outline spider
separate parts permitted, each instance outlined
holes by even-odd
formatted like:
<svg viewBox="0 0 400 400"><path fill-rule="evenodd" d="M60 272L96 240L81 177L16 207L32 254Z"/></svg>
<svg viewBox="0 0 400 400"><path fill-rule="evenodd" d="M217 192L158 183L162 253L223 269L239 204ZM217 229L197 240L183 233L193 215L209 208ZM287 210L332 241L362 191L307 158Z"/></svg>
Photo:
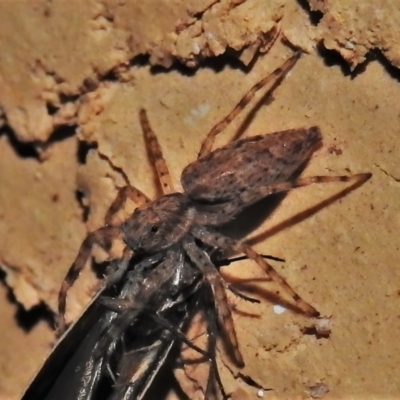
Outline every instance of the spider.
<svg viewBox="0 0 400 400"><path fill-rule="evenodd" d="M219 327L228 344L232 357L238 366L244 366L226 293L226 283L213 263L206 248L225 254L231 252L243 253L258 264L270 278L279 284L306 315L314 317L319 315L316 309L300 297L285 280L270 264L251 247L244 242L232 239L217 230L235 218L243 210L267 196L316 183L353 181L361 185L371 177L370 172L347 176L318 176L297 178L299 172L309 160L314 151L321 143L322 137L318 127L295 129L236 140L212 152L215 138L241 111L251 101L258 90L269 84L268 94L278 86L300 57L300 51L288 59L278 68L251 88L230 113L213 127L203 142L197 159L183 170L181 177L183 192L176 192L173 187L168 169L156 137L151 127L145 109L140 110L139 117L144 136L163 192L162 196L153 201L135 187L129 185L121 189L107 212L105 226L89 234L83 242L76 258L68 272L59 292L59 313L58 324L60 333L65 329L66 294L89 259L94 242L105 247L117 237L121 237L126 245L125 255L131 252L137 253L165 255L171 248L188 258L192 264L196 266L211 289ZM121 224L112 224L112 217L123 205L128 198L140 206ZM124 273L123 268L108 274L107 285L119 280Z"/></svg>

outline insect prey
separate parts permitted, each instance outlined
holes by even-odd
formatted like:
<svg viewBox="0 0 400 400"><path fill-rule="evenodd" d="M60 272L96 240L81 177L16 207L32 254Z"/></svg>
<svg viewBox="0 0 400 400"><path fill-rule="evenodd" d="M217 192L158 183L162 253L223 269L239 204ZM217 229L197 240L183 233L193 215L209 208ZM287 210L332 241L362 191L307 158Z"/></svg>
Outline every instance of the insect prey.
<svg viewBox="0 0 400 400"><path fill-rule="evenodd" d="M315 183L344 182L365 182L372 174L364 173L348 176L315 176L303 178L297 177L323 139L317 126L295 129L249 137L233 141L218 149L212 150L216 137L244 108L261 88L266 87L269 93L276 88L300 57L300 53L296 53L278 68L251 88L230 113L213 127L203 142L197 159L184 169L181 176L183 192L178 192L174 189L167 166L145 110L139 110L139 120L164 194L153 201L135 187L129 185L121 189L108 211L105 226L89 234L83 242L73 264L68 272L59 292L59 312L58 323L59 331L63 332L66 326L65 315L67 293L89 259L94 242L106 247L116 238L121 237L126 246L124 255L128 260L132 254L158 258L159 267L147 272L149 280L156 279L153 274L172 257L183 260L181 273L190 271L202 281L199 291L208 290L212 293L214 316L219 330L235 363L240 367L244 367L244 359L240 349L226 292L227 284L220 274L211 254L242 253L257 264L269 277L280 285L298 307L308 316L318 316L317 310L294 291L290 284L276 271L269 262L243 241L236 240L221 233L220 228L234 219L244 210L265 197ZM128 327L135 327L138 316L145 308L132 307L144 290L139 287L123 291L116 299L103 300L104 305L124 316L121 323L113 323L113 336L124 335ZM107 274L105 286L109 287L126 279L130 268L137 269L126 262L119 262L118 267ZM121 224L113 222L113 216L124 204L128 198L138 204L138 208ZM181 284L174 288L178 294L190 285L178 274L174 277ZM168 282L168 289L160 292L164 299L170 297L174 286ZM178 331L182 327L175 323L175 334L184 340ZM109 348L110 339L103 339L104 348ZM154 303L161 307L164 301L158 300ZM154 301L145 297L145 304Z"/></svg>

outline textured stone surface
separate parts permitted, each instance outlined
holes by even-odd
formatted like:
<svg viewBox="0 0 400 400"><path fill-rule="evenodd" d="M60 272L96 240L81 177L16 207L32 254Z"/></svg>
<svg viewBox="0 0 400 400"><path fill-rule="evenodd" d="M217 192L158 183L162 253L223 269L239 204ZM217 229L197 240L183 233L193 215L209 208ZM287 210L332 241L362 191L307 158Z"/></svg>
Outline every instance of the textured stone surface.
<svg viewBox="0 0 400 400"><path fill-rule="evenodd" d="M194 160L203 138L214 124L231 109L245 92L292 53L279 39L266 54L257 55L257 49L266 50L272 32L280 27L283 38L311 54L304 56L274 94L274 102L251 113L255 100L217 141L217 147L227 142L240 128L250 135L310 125L320 125L325 145L315 155L303 175L344 174L371 171L374 177L362 187L305 219L292 217L330 198L344 188L341 184L313 186L291 192L251 237L257 250L286 259L285 264L275 264L294 288L332 323L330 338L318 338L303 333L316 322L294 313L276 314L264 289L253 294L267 300L258 306L230 296L246 368L238 370L223 357L220 363L226 388L236 398L257 398L257 389L248 384L247 376L265 389L265 399L308 398L311 388L323 382L330 390L325 399L394 398L400 396L400 380L392 374L400 362L397 335L399 328L399 253L397 235L399 231L399 116L395 106L400 94L397 73L372 60L352 79L345 64L326 64L316 48L317 44L339 51L352 68L364 60L367 50L378 48L391 64L398 66L397 9L391 2L381 2L372 9L368 2L310 2L311 13L294 1L153 1L141 2L88 1L79 6L60 0L55 2L0 2L0 103L5 121L0 136L0 262L5 274L0 310L3 328L0 333L0 398L17 399L54 342L50 327L43 321L24 329L18 325L19 303L28 310L42 302L55 311L58 288L86 233L101 225L105 211L117 189L129 181L152 197L156 192L138 121L138 108L146 108L177 188L183 167ZM92 291L88 272L68 298L69 317L75 316ZM262 279L262 273L249 262L224 269L225 276ZM201 395L201 390L180 371L177 375L193 398ZM83 193L83 203L89 212L85 222L84 209L75 196L77 189ZM201 382L202 372L185 371ZM83 142L93 147L83 159ZM197 70L184 69L180 64L199 65ZM278 289L268 282L260 285L271 291ZM176 60L171 69L155 68L150 65L169 66ZM35 315L28 311L23 318Z"/></svg>
<svg viewBox="0 0 400 400"><path fill-rule="evenodd" d="M400 15L399 1L383 1L372 3L367 1L355 2L351 0L336 2L309 0L311 10L322 12L322 17L318 25L318 37L327 49L337 50L354 68L365 60L367 53L371 50L377 50L383 54L393 66L400 67L400 61L399 32L396 28L398 19Z"/></svg>

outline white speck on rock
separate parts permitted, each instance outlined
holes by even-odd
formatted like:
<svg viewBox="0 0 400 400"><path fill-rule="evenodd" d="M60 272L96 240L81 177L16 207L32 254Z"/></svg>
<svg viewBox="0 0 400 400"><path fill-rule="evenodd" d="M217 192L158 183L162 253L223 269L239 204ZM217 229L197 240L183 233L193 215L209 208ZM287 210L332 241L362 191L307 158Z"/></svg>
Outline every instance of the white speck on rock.
<svg viewBox="0 0 400 400"><path fill-rule="evenodd" d="M279 315L284 313L286 310L286 308L280 305L274 305L273 308L274 312Z"/></svg>

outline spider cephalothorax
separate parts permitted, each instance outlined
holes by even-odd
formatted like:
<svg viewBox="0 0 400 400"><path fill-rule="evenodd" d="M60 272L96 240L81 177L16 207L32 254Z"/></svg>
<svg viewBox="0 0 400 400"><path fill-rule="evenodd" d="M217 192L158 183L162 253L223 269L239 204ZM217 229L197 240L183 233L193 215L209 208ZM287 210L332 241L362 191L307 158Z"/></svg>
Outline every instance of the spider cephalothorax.
<svg viewBox="0 0 400 400"><path fill-rule="evenodd" d="M180 193L173 193L175 194L166 195L143 207L136 209L132 215L122 224L121 229L122 238L131 249L136 252L138 251L150 254L166 249L182 239L188 232L195 218L195 211L188 197Z"/></svg>

